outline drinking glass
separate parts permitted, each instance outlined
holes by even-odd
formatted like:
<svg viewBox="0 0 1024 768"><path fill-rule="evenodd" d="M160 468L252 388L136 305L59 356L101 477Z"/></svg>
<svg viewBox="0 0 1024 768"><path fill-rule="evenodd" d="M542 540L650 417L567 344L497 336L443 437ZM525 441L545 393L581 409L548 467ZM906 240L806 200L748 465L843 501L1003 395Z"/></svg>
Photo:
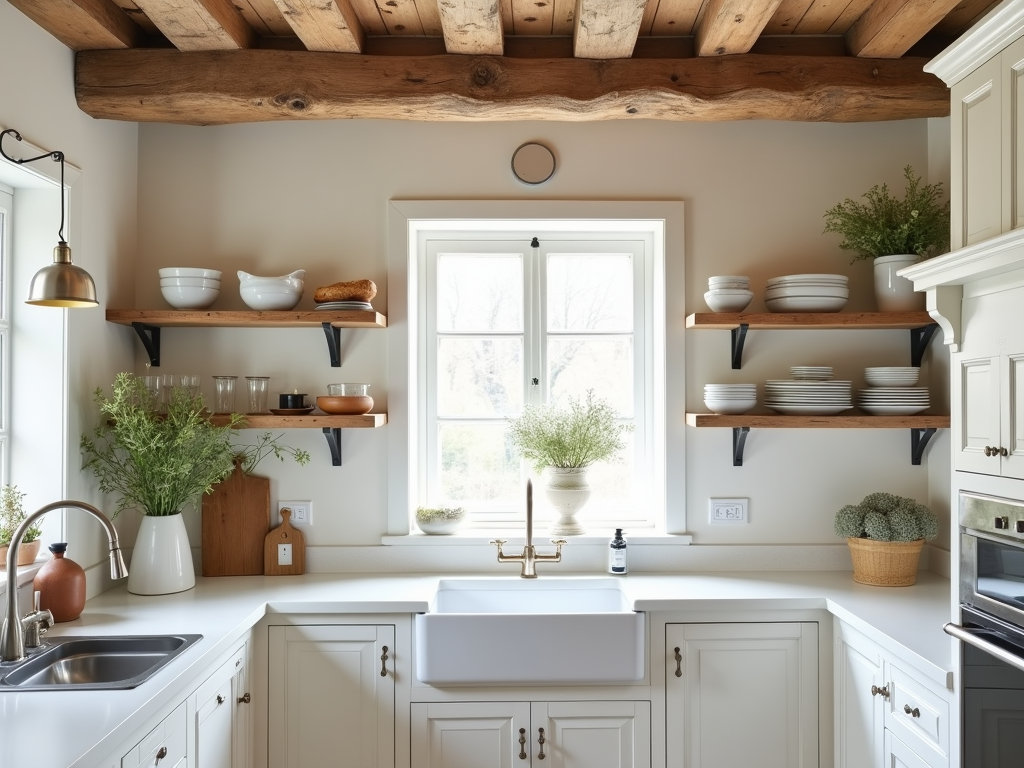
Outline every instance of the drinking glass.
<svg viewBox="0 0 1024 768"><path fill-rule="evenodd" d="M235 391L237 376L213 376L214 384L214 413L230 413L234 411Z"/></svg>
<svg viewBox="0 0 1024 768"><path fill-rule="evenodd" d="M175 376L172 374L159 374L159 392L160 412L166 412L172 396L173 389L175 382Z"/></svg>
<svg viewBox="0 0 1024 768"><path fill-rule="evenodd" d="M141 377L146 387L152 402L158 409L161 403L160 394L160 381L161 377L158 375L146 375Z"/></svg>
<svg viewBox="0 0 1024 768"><path fill-rule="evenodd" d="M180 375L180 386L188 393L190 397L195 398L199 396L200 384L200 376L196 375Z"/></svg>
<svg viewBox="0 0 1024 768"><path fill-rule="evenodd" d="M359 383L337 383L335 384L328 384L328 394L331 396L365 396L368 394L367 390L370 385Z"/></svg>
<svg viewBox="0 0 1024 768"><path fill-rule="evenodd" d="M268 410L269 377L251 376L247 376L248 396L248 414L257 414L266 413Z"/></svg>

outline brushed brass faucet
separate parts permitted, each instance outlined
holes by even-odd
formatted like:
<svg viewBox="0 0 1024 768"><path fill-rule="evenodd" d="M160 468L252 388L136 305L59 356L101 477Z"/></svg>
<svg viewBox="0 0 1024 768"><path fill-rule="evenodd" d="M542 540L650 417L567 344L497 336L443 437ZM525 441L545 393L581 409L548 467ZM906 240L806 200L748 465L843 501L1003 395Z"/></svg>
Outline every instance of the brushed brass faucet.
<svg viewBox="0 0 1024 768"><path fill-rule="evenodd" d="M521 563L521 578L537 578L536 566L537 562L561 562L561 547L568 544L565 539L550 540L556 547L555 554L538 554L532 542L533 529L532 482L528 479L526 490L527 499L526 518L526 546L521 554L507 555L503 553L502 546L508 541L499 539L489 542L498 547L498 563L515 562Z"/></svg>

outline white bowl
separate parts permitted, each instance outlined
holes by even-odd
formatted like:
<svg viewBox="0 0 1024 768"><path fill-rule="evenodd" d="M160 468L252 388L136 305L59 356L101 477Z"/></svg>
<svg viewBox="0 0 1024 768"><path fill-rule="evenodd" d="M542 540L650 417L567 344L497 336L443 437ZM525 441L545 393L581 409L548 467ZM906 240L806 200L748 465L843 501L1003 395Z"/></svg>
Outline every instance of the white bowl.
<svg viewBox="0 0 1024 768"><path fill-rule="evenodd" d="M243 301L249 308L259 311L285 311L293 309L298 304L302 293L274 291L262 291L258 289L240 292Z"/></svg>
<svg viewBox="0 0 1024 768"><path fill-rule="evenodd" d="M747 413L756 406L756 398L750 398L741 400L735 399L719 399L705 398L704 403L712 412L722 415L735 415Z"/></svg>
<svg viewBox="0 0 1024 768"><path fill-rule="evenodd" d="M747 276L713 276L708 279L710 285L723 282L738 282L749 283L750 278Z"/></svg>
<svg viewBox="0 0 1024 768"><path fill-rule="evenodd" d="M256 276L242 271L237 272L240 282L240 294L244 303L252 309L260 311L274 311L289 310L295 307L301 298L304 288L304 280L305 270L297 270L289 274L273 277Z"/></svg>
<svg viewBox="0 0 1024 768"><path fill-rule="evenodd" d="M750 303L753 297L753 293L749 291L738 293L721 293L714 291L709 291L704 294L705 301L710 309L714 312L740 312L746 308Z"/></svg>
<svg viewBox="0 0 1024 768"><path fill-rule="evenodd" d="M194 278L178 277L180 278L160 278L160 286L176 286L187 287L210 288L220 289L221 285L221 281L216 279Z"/></svg>
<svg viewBox="0 0 1024 768"><path fill-rule="evenodd" d="M806 312L839 312L847 304L847 299L840 297L801 297L783 297L772 299L766 299L766 308L772 312L791 312L795 313Z"/></svg>
<svg viewBox="0 0 1024 768"><path fill-rule="evenodd" d="M201 268L193 268L174 267L170 268L162 268L158 270L160 278L177 277L188 277L212 279L220 279L222 275L221 271Z"/></svg>
<svg viewBox="0 0 1024 768"><path fill-rule="evenodd" d="M165 300L174 308L185 310L205 309L212 305L219 296L219 289L207 287L177 286L161 286L161 292Z"/></svg>
<svg viewBox="0 0 1024 768"><path fill-rule="evenodd" d="M765 300L795 296L826 297L832 297L849 298L849 288L844 286L836 286L809 285L805 286L795 286L773 287L765 290Z"/></svg>
<svg viewBox="0 0 1024 768"><path fill-rule="evenodd" d="M773 286L779 284L791 284L808 283L831 284L848 284L848 277L844 275L832 274L795 274L770 278L766 280L766 286Z"/></svg>

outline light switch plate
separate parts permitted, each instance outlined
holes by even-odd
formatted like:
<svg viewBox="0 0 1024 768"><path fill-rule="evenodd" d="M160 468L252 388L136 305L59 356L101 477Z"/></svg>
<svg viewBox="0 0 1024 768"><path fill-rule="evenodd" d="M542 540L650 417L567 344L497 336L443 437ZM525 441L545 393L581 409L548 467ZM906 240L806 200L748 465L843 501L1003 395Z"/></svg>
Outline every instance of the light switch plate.
<svg viewBox="0 0 1024 768"><path fill-rule="evenodd" d="M292 565L292 544L278 544L278 566L288 566Z"/></svg>
<svg viewBox="0 0 1024 768"><path fill-rule="evenodd" d="M709 524L722 525L745 524L749 522L748 513L748 498L709 498Z"/></svg>
<svg viewBox="0 0 1024 768"><path fill-rule="evenodd" d="M286 501L282 500L277 502L278 520L282 520L280 513L281 509L286 508L290 508L292 512L290 519L291 524L299 526L312 526L312 501Z"/></svg>

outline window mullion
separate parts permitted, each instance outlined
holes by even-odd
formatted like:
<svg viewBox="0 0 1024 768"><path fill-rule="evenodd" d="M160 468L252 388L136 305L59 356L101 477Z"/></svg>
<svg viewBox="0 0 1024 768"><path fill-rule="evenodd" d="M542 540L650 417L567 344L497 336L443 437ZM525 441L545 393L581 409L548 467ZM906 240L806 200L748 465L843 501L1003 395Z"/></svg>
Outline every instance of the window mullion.
<svg viewBox="0 0 1024 768"><path fill-rule="evenodd" d="M544 305L543 257L538 246L529 249L525 279L526 283L524 293L526 304L526 318L524 358L527 362L525 374L526 378L524 391L526 396L526 404L538 405L544 402L546 389L545 358L543 341L546 312Z"/></svg>

